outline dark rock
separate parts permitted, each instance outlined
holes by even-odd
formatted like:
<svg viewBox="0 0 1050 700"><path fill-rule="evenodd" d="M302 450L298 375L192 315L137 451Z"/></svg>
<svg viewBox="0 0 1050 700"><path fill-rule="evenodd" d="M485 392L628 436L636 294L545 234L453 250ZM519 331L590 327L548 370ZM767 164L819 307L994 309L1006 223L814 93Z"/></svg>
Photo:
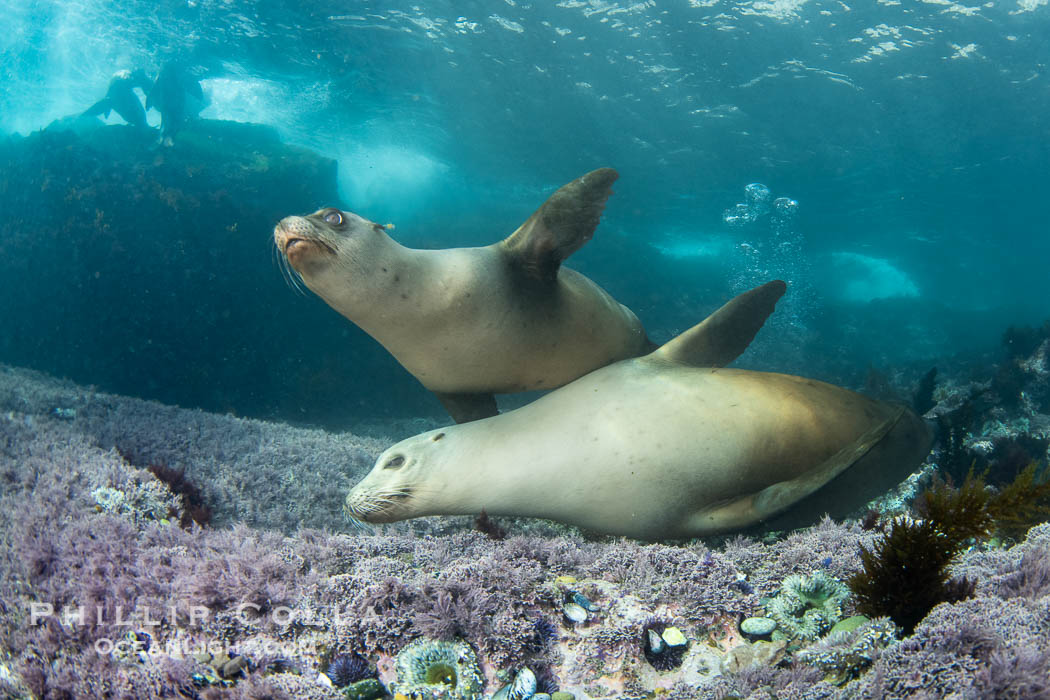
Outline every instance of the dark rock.
<svg viewBox="0 0 1050 700"><path fill-rule="evenodd" d="M282 144L272 127L204 119L187 125L171 147L158 146L155 131L67 120L42 131L0 142L0 236L5 250L0 262L6 301L0 308L0 362L33 368L119 393L214 411L344 426L354 413L371 417L385 410L417 415L426 395L379 345L319 301L295 294L283 280L271 241L272 227L282 217L338 203L335 161L305 149ZM355 397L352 388L366 383L384 385L384 390Z"/></svg>

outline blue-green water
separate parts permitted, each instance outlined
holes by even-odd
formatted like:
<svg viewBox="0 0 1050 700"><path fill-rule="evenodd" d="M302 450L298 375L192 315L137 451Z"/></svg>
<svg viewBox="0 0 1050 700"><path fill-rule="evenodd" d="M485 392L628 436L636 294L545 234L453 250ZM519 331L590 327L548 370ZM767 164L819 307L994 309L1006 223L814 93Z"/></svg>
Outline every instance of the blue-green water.
<svg viewBox="0 0 1050 700"><path fill-rule="evenodd" d="M870 366L918 373L952 358L991 362L1006 326L1050 317L1045 281L1050 255L1048 105L1050 101L1050 8L1044 0L995 1L971 6L951 2L683 1L667 2L394 2L92 1L49 3L11 0L0 19L0 129L12 154L2 161L5 306L0 361L32 366L117 391L239 413L336 423L373 412L393 415L440 414L437 405L372 341L317 301L285 289L268 250L270 227L280 217L334 203L396 228L392 234L408 245L427 247L487 244L511 232L555 187L597 166L614 166L622 174L596 237L569 261L634 309L657 341L686 328L738 290L773 277L789 279L792 291L744 364L859 385ZM84 205L106 168L50 165L76 174L60 193L19 147L20 138L99 100L115 70L142 68L151 76L174 60L200 82L206 98L200 118L268 124L284 140L338 161L334 187L305 188L286 202L260 194L259 217L218 222L184 207L176 217L121 202ZM133 246L139 276L108 278L81 257L64 257L61 280L35 288L43 272L87 230L117 232L90 248L112 262ZM121 184L129 202L160 202L180 183L220 192L224 175L205 163L187 163L159 189ZM753 222L730 218L752 182L796 203L788 218L758 210ZM300 385L306 367L319 387L289 401L284 380ZM238 135L211 151L216 162L245 153ZM185 257L166 257L161 275L151 249L182 244ZM186 146L145 145L145 166ZM64 142L36 144L32 159L71 147ZM233 234L244 247L206 255ZM63 228L63 215L85 225Z"/></svg>

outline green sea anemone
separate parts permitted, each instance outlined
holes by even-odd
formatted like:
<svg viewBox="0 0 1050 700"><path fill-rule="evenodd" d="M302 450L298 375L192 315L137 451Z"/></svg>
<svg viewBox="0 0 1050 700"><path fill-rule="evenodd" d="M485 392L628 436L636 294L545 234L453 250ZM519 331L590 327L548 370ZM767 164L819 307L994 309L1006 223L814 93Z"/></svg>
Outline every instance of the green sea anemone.
<svg viewBox="0 0 1050 700"><path fill-rule="evenodd" d="M785 579L777 596L767 604L768 615L775 620L779 629L788 637L794 639L813 640L829 630L841 617L841 607L849 595L849 590L846 585L819 569L812 576L793 575Z"/></svg>
<svg viewBox="0 0 1050 700"><path fill-rule="evenodd" d="M481 697L484 685L484 679L479 669L475 653L467 643L460 640L447 642L424 639L419 639L409 644L397 655L395 665L398 681L390 686L392 691L411 698L444 698L460 700L473 700Z"/></svg>

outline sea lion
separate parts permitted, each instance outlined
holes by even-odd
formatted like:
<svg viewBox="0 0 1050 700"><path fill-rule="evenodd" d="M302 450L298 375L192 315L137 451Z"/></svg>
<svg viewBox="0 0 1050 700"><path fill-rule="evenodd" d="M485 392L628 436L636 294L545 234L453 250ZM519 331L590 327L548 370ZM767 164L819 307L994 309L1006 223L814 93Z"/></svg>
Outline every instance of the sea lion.
<svg viewBox="0 0 1050 700"><path fill-rule="evenodd" d="M839 518L899 481L916 467L929 450L931 438L927 425L908 408L874 400L835 386L796 376L719 368L745 348L784 290L784 283L775 281L732 300L710 318L646 356L622 361L595 371L519 409L476 422L429 431L400 442L381 454L371 472L346 496L345 511L353 519L375 524L428 515L477 514L540 517L572 524L597 532L648 540L680 539L748 528L787 511L796 517L782 524L802 524L826 512Z"/></svg>
<svg viewBox="0 0 1050 700"><path fill-rule="evenodd" d="M134 91L136 87L144 91L150 87L150 82L142 68L134 71L122 70L114 74L109 84L105 97L94 104L85 111L81 116L101 116L108 117L111 111L115 111L124 121L133 126L143 128L148 127L146 113L138 96Z"/></svg>
<svg viewBox="0 0 1050 700"><path fill-rule="evenodd" d="M636 316L587 277L562 265L562 261L591 238L618 174L611 168L592 171L560 188L507 239L486 247L425 250L405 248L388 236L384 227L350 212L328 207L306 216L290 216L278 223L273 234L276 246L307 287L381 343L423 385L436 394L457 423L497 414L494 394L555 388L608 363L645 353L653 348Z"/></svg>
<svg viewBox="0 0 1050 700"><path fill-rule="evenodd" d="M178 63L171 62L164 65L160 71L147 96L146 109L156 109L161 115L161 144L172 146L174 136L190 118L196 116L204 106L204 95L199 81L187 72L185 68Z"/></svg>

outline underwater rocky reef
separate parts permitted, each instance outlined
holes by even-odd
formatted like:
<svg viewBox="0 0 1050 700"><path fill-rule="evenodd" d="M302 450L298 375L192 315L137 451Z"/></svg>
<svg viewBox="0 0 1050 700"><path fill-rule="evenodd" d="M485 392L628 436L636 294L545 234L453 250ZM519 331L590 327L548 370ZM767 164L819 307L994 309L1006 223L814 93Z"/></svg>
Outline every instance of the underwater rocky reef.
<svg viewBox="0 0 1050 700"><path fill-rule="evenodd" d="M192 120L169 148L157 145L155 131L72 118L26 136L0 140L0 238L4 243L0 274L5 282L5 303L0 306L0 361L96 385L108 391L234 414L343 426L351 415L395 413L430 400L373 341L314 298L296 294L284 280L271 243L274 224L283 217L338 203L336 161L309 150L282 143L273 127L229 121ZM348 396L345 388L375 380L386 388L365 403Z"/></svg>
<svg viewBox="0 0 1050 700"><path fill-rule="evenodd" d="M940 440L926 467L864 517L839 523L829 520L789 533L756 533L692 542L646 544L620 538L597 538L548 522L464 517L421 519L360 532L349 530L339 511L347 489L396 436L337 434L178 408L101 392L22 369L0 368L0 608L0 690L6 697L337 698L632 698L1050 698L1050 526L1045 501L1028 503L1025 519L996 521L975 510L1010 492L1018 471L1034 470L1030 490L1044 489L1050 402L1050 339L1040 328L1006 334L1014 348L988 376L950 376L926 382L916 397L940 425ZM926 526L934 542L955 538L932 582L913 577L876 596L856 582L863 572L877 584L879 572L867 564L875 554L892 582L894 561L884 556L885 542ZM978 488L947 467L982 460L984 480ZM974 532L950 529L937 507L974 523ZM949 482L917 500L939 466ZM420 420L395 428L407 434L431 426Z"/></svg>

